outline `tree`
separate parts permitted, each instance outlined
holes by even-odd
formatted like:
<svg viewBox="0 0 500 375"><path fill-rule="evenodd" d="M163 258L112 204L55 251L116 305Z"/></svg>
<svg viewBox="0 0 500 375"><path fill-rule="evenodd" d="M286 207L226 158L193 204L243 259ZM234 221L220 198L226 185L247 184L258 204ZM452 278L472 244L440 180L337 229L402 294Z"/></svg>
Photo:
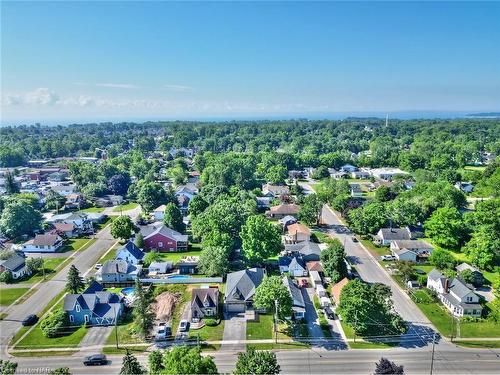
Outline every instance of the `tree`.
<svg viewBox="0 0 500 375"><path fill-rule="evenodd" d="M203 212L208 206L209 205L204 198L200 195L195 195L189 202L188 207L188 211L192 218L196 217L197 216Z"/></svg>
<svg viewBox="0 0 500 375"><path fill-rule="evenodd" d="M497 263L500 256L499 252L500 246L500 237L499 233L494 231L492 226L484 225L478 228L473 234L471 240L464 246L464 252L468 255L471 262L476 266L482 269L491 270L494 268Z"/></svg>
<svg viewBox="0 0 500 375"><path fill-rule="evenodd" d="M19 193L19 187L17 183L15 181L14 176L12 173L8 172L5 175L4 187L7 195L10 195Z"/></svg>
<svg viewBox="0 0 500 375"><path fill-rule="evenodd" d="M280 370L275 353L268 351L259 351L249 346L246 351L238 353L238 358L236 364L236 370L232 373L236 375L259 374L267 374L271 375L280 373Z"/></svg>
<svg viewBox="0 0 500 375"><path fill-rule="evenodd" d="M134 306L133 314L134 318L134 327L137 333L142 337L146 337L153 326L154 320L154 315L151 310L149 298L142 288L142 284L139 278L135 279L134 294L135 299L133 304Z"/></svg>
<svg viewBox="0 0 500 375"><path fill-rule="evenodd" d="M478 272L474 272L470 269L464 269L459 275L460 279L461 279L466 283L474 285L477 288L482 286L484 282L484 279L482 275Z"/></svg>
<svg viewBox="0 0 500 375"><path fill-rule="evenodd" d="M145 212L149 212L161 205L169 202L173 202L173 199L169 196L167 192L162 185L152 182L142 181L138 184L137 201Z"/></svg>
<svg viewBox="0 0 500 375"><path fill-rule="evenodd" d="M364 335L397 335L406 332L407 328L405 323L398 314L394 311L391 298L391 291L389 287L382 284L368 284L356 279L349 282L342 290L340 296L340 302L337 310L345 322L354 329L357 334Z"/></svg>
<svg viewBox="0 0 500 375"><path fill-rule="evenodd" d="M261 283L256 289L254 299L254 305L259 308L263 308L271 311L275 311L277 300L278 308L278 316L281 320L291 316L292 312L292 299L280 276L271 276L269 277L265 276Z"/></svg>
<svg viewBox="0 0 500 375"><path fill-rule="evenodd" d="M442 249L437 248L433 250L433 251L429 258L429 262L437 268L441 270L449 269L453 269L455 265L455 260L451 254L447 251Z"/></svg>
<svg viewBox="0 0 500 375"><path fill-rule="evenodd" d="M134 243L138 248L143 249L144 247L144 240L143 236L140 232L136 234Z"/></svg>
<svg viewBox="0 0 500 375"><path fill-rule="evenodd" d="M17 237L26 234L32 233L36 230L41 228L42 222L42 215L30 205L23 201L15 201L17 202L8 203L2 213L0 220L0 231L10 237Z"/></svg>
<svg viewBox="0 0 500 375"><path fill-rule="evenodd" d="M68 313L60 309L53 312L43 319L40 323L40 328L42 333L45 337L52 338L57 336L61 334L62 329L69 325Z"/></svg>
<svg viewBox="0 0 500 375"><path fill-rule="evenodd" d="M114 175L109 179L108 184L108 188L113 194L120 195L125 195L127 192L131 184L131 180L130 175L126 172L121 172L121 173Z"/></svg>
<svg viewBox="0 0 500 375"><path fill-rule="evenodd" d="M396 364L383 357L382 357L379 362L376 363L375 373L376 375L391 374L404 374L404 367Z"/></svg>
<svg viewBox="0 0 500 375"><path fill-rule="evenodd" d="M460 213L455 207L443 207L438 209L424 222L425 235L433 240L433 242L440 246L453 249L458 248L462 242L465 236L464 229L464 224Z"/></svg>
<svg viewBox="0 0 500 375"><path fill-rule="evenodd" d="M13 275L11 271L10 270L6 270L0 273L0 282L4 282L4 283L8 284L14 281Z"/></svg>
<svg viewBox="0 0 500 375"><path fill-rule="evenodd" d="M143 266L145 267L149 267L150 264L154 262L158 262L162 261L162 256L156 251L151 251L147 253L146 253L143 259Z"/></svg>
<svg viewBox="0 0 500 375"><path fill-rule="evenodd" d="M135 227L132 221L129 216L119 216L112 222L111 227L111 235L115 238L119 238L125 240L129 239Z"/></svg>
<svg viewBox="0 0 500 375"><path fill-rule="evenodd" d="M45 197L45 207L48 209L54 209L58 210L64 208L64 205L66 201L66 198L60 194L50 189Z"/></svg>
<svg viewBox="0 0 500 375"><path fill-rule="evenodd" d="M389 217L392 221L394 225L403 226L414 225L422 220L423 214L420 206L417 202L412 199L400 199L398 198L391 202L388 208Z"/></svg>
<svg viewBox="0 0 500 375"><path fill-rule="evenodd" d="M245 257L251 264L260 264L265 259L278 254L281 249L281 237L278 228L261 215L253 215L248 218L243 226L242 225L240 236L242 240L242 249Z"/></svg>
<svg viewBox="0 0 500 375"><path fill-rule="evenodd" d="M30 273L35 273L39 271L44 265L44 259L40 257L31 257L33 258L28 258L25 263L26 264L26 268L28 269Z"/></svg>
<svg viewBox="0 0 500 375"><path fill-rule="evenodd" d="M286 167L282 165L278 164L277 165L273 165L266 170L265 177L268 183L275 184L283 183L286 179L288 175Z"/></svg>
<svg viewBox="0 0 500 375"><path fill-rule="evenodd" d="M327 276L332 278L332 282L336 283L341 280L348 275L347 266L345 260L345 252L343 247L341 243L337 240L333 240L328 246L328 247L321 252L321 261L322 261L325 273Z"/></svg>
<svg viewBox="0 0 500 375"><path fill-rule="evenodd" d="M218 246L204 247L200 255L198 266L199 272L208 276L225 276L229 269L229 254L228 249Z"/></svg>
<svg viewBox="0 0 500 375"><path fill-rule="evenodd" d="M168 203L165 208L163 223L168 227L175 230L182 233L185 229L185 223L184 225L182 214L179 208L173 203Z"/></svg>
<svg viewBox="0 0 500 375"><path fill-rule="evenodd" d="M5 375L11 375L15 374L18 364L17 362L12 362L8 360L4 360L0 359L0 374Z"/></svg>
<svg viewBox="0 0 500 375"><path fill-rule="evenodd" d="M71 375L71 373L68 367L60 367L50 371L48 374L51 375Z"/></svg>
<svg viewBox="0 0 500 375"><path fill-rule="evenodd" d="M170 374L217 374L217 368L211 356L202 356L200 347L189 347L184 345L182 346L176 346L164 353L163 364L164 369L161 373Z"/></svg>
<svg viewBox="0 0 500 375"><path fill-rule="evenodd" d="M145 373L145 370L140 364L136 357L131 354L128 349L126 349L126 353L123 359L122 363L122 367L119 374L122 375L134 375L141 374Z"/></svg>
<svg viewBox="0 0 500 375"><path fill-rule="evenodd" d="M385 202L391 200L393 196L390 188L386 186L382 185L375 191L375 200L378 202Z"/></svg>
<svg viewBox="0 0 500 375"><path fill-rule="evenodd" d="M414 271L413 268L413 263L409 261L397 261L394 266L395 268L398 272L403 278L405 282L406 282L412 279Z"/></svg>
<svg viewBox="0 0 500 375"><path fill-rule="evenodd" d="M299 219L308 225L319 224L320 219L322 210L323 204L320 200L316 194L312 194L305 197L304 198L300 206Z"/></svg>
<svg viewBox="0 0 500 375"><path fill-rule="evenodd" d="M108 189L106 185L103 181L99 181L97 182L91 182L85 185L81 190L83 194L85 197L96 198L101 197L107 194L108 193Z"/></svg>
<svg viewBox="0 0 500 375"><path fill-rule="evenodd" d="M80 292L84 287L85 286L80 275L79 271L76 267L75 265L71 265L71 266L68 272L67 280L66 285L66 289L69 293L76 294Z"/></svg>
<svg viewBox="0 0 500 375"><path fill-rule="evenodd" d="M315 169L311 175L312 178L317 180L320 179L326 178L330 176L330 174L327 167L325 166L319 166L319 167Z"/></svg>
<svg viewBox="0 0 500 375"><path fill-rule="evenodd" d="M357 233L366 235L367 234L373 234L386 225L387 221L387 212L384 203L370 203L364 206L350 211L348 216L348 220L353 230Z"/></svg>
<svg viewBox="0 0 500 375"><path fill-rule="evenodd" d="M155 350L151 352L150 352L148 356L148 374L154 375L155 374L159 374L164 370L163 363L163 355L161 351L159 350Z"/></svg>

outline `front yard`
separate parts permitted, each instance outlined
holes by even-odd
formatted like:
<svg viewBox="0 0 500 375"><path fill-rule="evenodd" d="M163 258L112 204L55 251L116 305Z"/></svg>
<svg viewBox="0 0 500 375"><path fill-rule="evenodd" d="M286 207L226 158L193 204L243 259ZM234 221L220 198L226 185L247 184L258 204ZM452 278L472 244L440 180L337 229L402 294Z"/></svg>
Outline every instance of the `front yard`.
<svg viewBox="0 0 500 375"><path fill-rule="evenodd" d="M113 212L118 212L131 210L136 208L139 205L136 203L126 203L128 204L123 204L115 207L113 208Z"/></svg>
<svg viewBox="0 0 500 375"><path fill-rule="evenodd" d="M386 343L370 341L370 337L365 337L355 336L353 328L344 321L340 321L343 330L348 340L348 344L351 349L384 349L392 347L398 346L399 342L394 342ZM354 342L355 337L361 341Z"/></svg>
<svg viewBox="0 0 500 375"><path fill-rule="evenodd" d="M8 306L11 304L24 294L30 289L28 288L1 288L0 291L0 305L3 306Z"/></svg>
<svg viewBox="0 0 500 375"><path fill-rule="evenodd" d="M248 340L269 339L274 338L273 325L273 314L259 314L258 321L254 322L248 321L246 331L246 337Z"/></svg>

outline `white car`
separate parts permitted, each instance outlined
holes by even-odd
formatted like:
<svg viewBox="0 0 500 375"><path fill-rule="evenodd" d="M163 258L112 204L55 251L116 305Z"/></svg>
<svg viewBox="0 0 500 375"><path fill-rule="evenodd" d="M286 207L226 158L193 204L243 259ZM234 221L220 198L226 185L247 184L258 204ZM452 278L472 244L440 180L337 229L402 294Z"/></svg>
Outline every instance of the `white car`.
<svg viewBox="0 0 500 375"><path fill-rule="evenodd" d="M189 325L188 321L183 319L183 320L180 321L179 327L179 331L182 332L187 332L188 330L188 325Z"/></svg>
<svg viewBox="0 0 500 375"><path fill-rule="evenodd" d="M94 270L98 270L102 268L102 264L100 263L96 263L94 268L96 269Z"/></svg>
<svg viewBox="0 0 500 375"><path fill-rule="evenodd" d="M382 257L381 255L381 260L386 261L392 261L396 260L396 257L392 255L383 255Z"/></svg>

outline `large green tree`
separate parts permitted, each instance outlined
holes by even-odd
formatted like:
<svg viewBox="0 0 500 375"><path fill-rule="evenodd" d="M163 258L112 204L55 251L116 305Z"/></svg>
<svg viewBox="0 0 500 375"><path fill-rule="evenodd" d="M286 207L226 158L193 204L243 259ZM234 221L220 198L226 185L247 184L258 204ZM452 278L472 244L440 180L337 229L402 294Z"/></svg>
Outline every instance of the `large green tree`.
<svg viewBox="0 0 500 375"><path fill-rule="evenodd" d="M129 216L124 215L118 217L112 222L111 227L111 235L115 238L119 238L125 240L130 238L135 227L132 221Z"/></svg>
<svg viewBox="0 0 500 375"><path fill-rule="evenodd" d="M474 232L470 241L465 245L464 250L473 264L482 269L493 270L500 257L500 234L494 231L492 226L483 225Z"/></svg>
<svg viewBox="0 0 500 375"><path fill-rule="evenodd" d="M275 353L268 351L264 351L256 350L252 347L248 347L245 352L238 353L238 358L236 364L236 368L233 374L238 375L259 374L272 375L280 373L280 368Z"/></svg>
<svg viewBox="0 0 500 375"><path fill-rule="evenodd" d="M211 356L202 356L200 347L179 346L175 346L164 353L162 374L178 374L182 375L195 374L217 374L217 368Z"/></svg>
<svg viewBox="0 0 500 375"><path fill-rule="evenodd" d="M256 289L254 299L254 305L258 308L263 308L269 311L275 311L277 302L278 308L278 316L281 320L291 316L292 312L292 299L280 276L271 276L269 277L265 276L261 283Z"/></svg>
<svg viewBox="0 0 500 375"><path fill-rule="evenodd" d="M137 358L130 353L128 349L126 349L126 353L122 361L122 366L119 373L121 375L138 375L142 374L146 372L144 368L142 367Z"/></svg>
<svg viewBox="0 0 500 375"><path fill-rule="evenodd" d="M81 278L79 270L77 269L75 265L71 265L71 266L68 272L66 285L66 289L69 293L76 294L80 292L84 287L85 285Z"/></svg>
<svg viewBox="0 0 500 375"><path fill-rule="evenodd" d="M333 240L328 246L328 247L321 252L321 260L323 264L324 270L326 275L332 279L332 282L336 283L348 275L346 262L345 261L345 252L343 247L341 243L337 240Z"/></svg>
<svg viewBox="0 0 500 375"><path fill-rule="evenodd" d="M435 244L446 248L457 249L465 238L464 222L460 213L455 207L443 207L438 209L424 222L425 234L426 236L431 238Z"/></svg>
<svg viewBox="0 0 500 375"><path fill-rule="evenodd" d="M134 297L135 299L133 305L134 328L137 334L143 338L147 336L153 326L154 320L154 315L151 310L150 301L149 295L145 292L142 286L142 283L138 277L135 282L134 289Z"/></svg>
<svg viewBox="0 0 500 375"><path fill-rule="evenodd" d="M10 237L17 237L26 234L31 234L36 230L41 228L42 222L42 216L40 212L36 210L29 204L24 201L18 201L7 204L4 209L0 218L0 231Z"/></svg>
<svg viewBox="0 0 500 375"><path fill-rule="evenodd" d="M229 254L228 249L219 246L217 247L204 247L200 255L198 266L199 272L208 276L225 276L229 270Z"/></svg>
<svg viewBox="0 0 500 375"><path fill-rule="evenodd" d="M168 203L165 208L164 217L163 221L166 226L177 231L182 232L185 230L185 223L184 225L182 214L179 208L173 203Z"/></svg>
<svg viewBox="0 0 500 375"><path fill-rule="evenodd" d="M242 226L240 235L242 240L242 249L245 257L251 264L260 264L264 260L270 257L278 254L281 249L281 238L279 229L264 217L261 215L253 215L248 218L243 226Z"/></svg>
<svg viewBox="0 0 500 375"><path fill-rule="evenodd" d="M384 203L370 203L364 206L350 211L348 216L348 220L353 230L357 233L366 235L367 234L373 234L386 225L388 220L387 210Z"/></svg>
<svg viewBox="0 0 500 375"><path fill-rule="evenodd" d="M318 225L320 221L323 203L316 194L311 194L304 197L300 205L299 217L301 221L308 225Z"/></svg>

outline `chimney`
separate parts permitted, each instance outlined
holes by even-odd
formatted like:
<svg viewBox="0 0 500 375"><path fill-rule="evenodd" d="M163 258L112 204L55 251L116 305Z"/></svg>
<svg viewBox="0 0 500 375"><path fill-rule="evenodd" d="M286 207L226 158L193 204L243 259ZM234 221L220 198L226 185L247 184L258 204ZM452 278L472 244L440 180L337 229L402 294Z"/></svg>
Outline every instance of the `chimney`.
<svg viewBox="0 0 500 375"><path fill-rule="evenodd" d="M449 285L449 279L447 278L445 278L444 285L444 292L447 293L448 293Z"/></svg>
<svg viewBox="0 0 500 375"><path fill-rule="evenodd" d="M119 267L118 263L115 263L116 268L116 272L119 273Z"/></svg>

